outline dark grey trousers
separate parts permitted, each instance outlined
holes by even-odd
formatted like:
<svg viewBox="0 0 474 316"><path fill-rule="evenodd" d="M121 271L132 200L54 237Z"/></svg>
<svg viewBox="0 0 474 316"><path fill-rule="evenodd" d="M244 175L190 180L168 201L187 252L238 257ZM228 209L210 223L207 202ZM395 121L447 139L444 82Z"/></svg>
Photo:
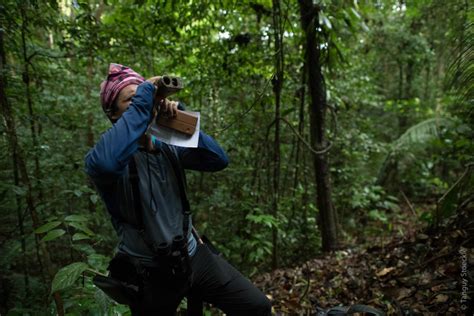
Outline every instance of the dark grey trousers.
<svg viewBox="0 0 474 316"><path fill-rule="evenodd" d="M142 301L131 307L132 315L175 315L178 306L183 298L190 295L195 299L200 299L205 302L210 303L220 309L229 316L239 315L252 316L264 316L271 315L271 305L267 297L246 278L224 259L212 253L207 246L199 244L196 252L191 259L193 274L189 281L165 280L152 274L149 279L145 280Z"/></svg>

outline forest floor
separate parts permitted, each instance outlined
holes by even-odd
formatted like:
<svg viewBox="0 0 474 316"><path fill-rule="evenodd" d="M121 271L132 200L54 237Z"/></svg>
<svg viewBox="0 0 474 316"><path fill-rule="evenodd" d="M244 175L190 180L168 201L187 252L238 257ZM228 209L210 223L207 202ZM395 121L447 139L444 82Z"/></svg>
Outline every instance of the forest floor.
<svg viewBox="0 0 474 316"><path fill-rule="evenodd" d="M473 209L468 209L447 220L436 228L429 227L421 228L407 222L403 236L398 235L385 240L375 239L364 246L342 250L310 260L297 267L277 270L256 277L254 281L272 300L275 315L315 315L317 306L321 308L327 308L344 305L363 304L377 308L389 315L453 315L472 314L472 301L466 301L468 293L472 297L473 283L472 272L467 269L474 264L474 226Z"/></svg>

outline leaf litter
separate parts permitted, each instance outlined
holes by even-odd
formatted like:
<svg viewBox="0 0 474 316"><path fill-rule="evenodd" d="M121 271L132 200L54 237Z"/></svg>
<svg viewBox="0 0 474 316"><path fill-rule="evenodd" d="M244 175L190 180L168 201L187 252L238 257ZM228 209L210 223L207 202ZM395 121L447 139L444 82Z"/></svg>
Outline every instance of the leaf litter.
<svg viewBox="0 0 474 316"><path fill-rule="evenodd" d="M382 245L341 250L308 261L298 267L281 269L257 276L254 281L272 301L274 315L315 315L316 307L325 308L363 304L377 308L389 315L393 315L464 314L470 310L474 293L474 269L467 269L464 283L472 284L467 289L471 305L462 300L463 264L460 249L466 253L467 266L474 266L474 226L473 209L465 210L450 218L436 228L430 227L416 231L404 237L394 237Z"/></svg>

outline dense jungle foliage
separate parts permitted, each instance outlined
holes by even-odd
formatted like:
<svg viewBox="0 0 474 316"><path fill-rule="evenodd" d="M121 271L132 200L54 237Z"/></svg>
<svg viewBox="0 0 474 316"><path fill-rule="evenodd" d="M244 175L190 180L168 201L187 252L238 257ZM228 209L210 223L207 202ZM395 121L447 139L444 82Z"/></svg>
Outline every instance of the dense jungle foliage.
<svg viewBox="0 0 474 316"><path fill-rule="evenodd" d="M282 267L294 266L325 251L377 241L381 237L407 233L397 223L404 221L419 225L435 225L455 212L461 204L473 203L473 18L472 4L464 0L314 0L198 1L144 0L2 0L0 4L0 93L2 110L0 172L0 315L65 315L127 313L127 307L113 304L90 281L95 270L104 274L117 242L107 211L84 173L84 156L110 124L100 106L99 87L111 62L127 65L146 77L171 73L183 78L186 89L171 98L185 102L189 109L202 113L201 129L216 138L231 158L229 168L217 173L187 172L190 197L196 229L211 238L229 261L250 277ZM327 211L335 225L319 214L323 200L331 202Z"/></svg>

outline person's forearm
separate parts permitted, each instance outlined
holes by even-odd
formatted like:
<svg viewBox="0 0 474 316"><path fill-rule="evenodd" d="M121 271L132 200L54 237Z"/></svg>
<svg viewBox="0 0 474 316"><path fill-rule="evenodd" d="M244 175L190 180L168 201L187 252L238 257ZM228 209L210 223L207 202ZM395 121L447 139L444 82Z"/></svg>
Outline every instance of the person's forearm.
<svg viewBox="0 0 474 316"><path fill-rule="evenodd" d="M223 149L219 145L212 137L200 131L199 138L198 148L189 148L177 147L177 149L183 168L188 169L202 171L218 171L223 169L228 166L229 161L227 156Z"/></svg>
<svg viewBox="0 0 474 316"><path fill-rule="evenodd" d="M138 141L145 132L150 119L153 106L153 96L155 88L151 83L145 82L139 86L130 106L123 114L121 118L106 132L101 137L99 141L96 145L86 156L85 160L87 173L91 176L95 176L107 174L114 175L120 175L127 165L130 159L138 149Z"/></svg>

